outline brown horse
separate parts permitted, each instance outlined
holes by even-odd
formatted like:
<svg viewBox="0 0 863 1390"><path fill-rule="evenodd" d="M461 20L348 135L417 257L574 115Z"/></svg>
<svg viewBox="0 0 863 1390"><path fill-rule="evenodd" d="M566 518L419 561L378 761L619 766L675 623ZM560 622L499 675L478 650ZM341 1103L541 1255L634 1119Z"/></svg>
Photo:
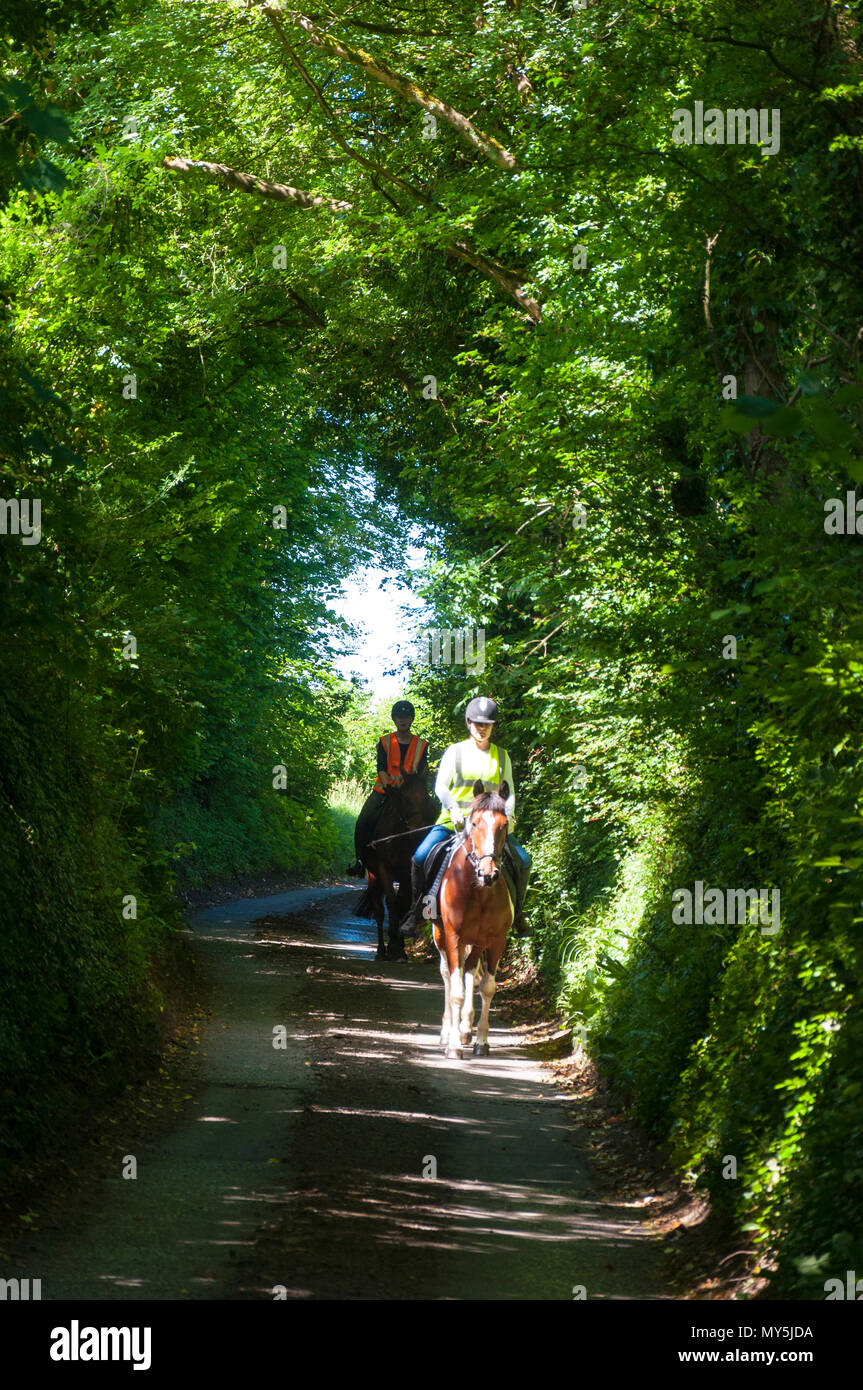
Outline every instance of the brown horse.
<svg viewBox="0 0 863 1390"><path fill-rule="evenodd" d="M471 1045L473 1029L473 995L475 979L482 998L481 1018L473 1051L474 1056L488 1055L489 1012L496 985L496 973L514 915L514 905L499 866L508 834L504 802L510 791L507 782L501 783L499 794L485 793L481 780L473 788L475 798L466 820L464 838L442 879L433 926L434 939L440 955L440 968L445 990L445 1003L440 1043L449 1058L462 1057L461 1048Z"/></svg>
<svg viewBox="0 0 863 1390"><path fill-rule="evenodd" d="M434 815L425 775L406 774L400 785L387 787L385 804L366 852L367 889L356 909L358 915L374 916L378 929L377 959L406 959L404 943L399 934L399 924L409 908L411 897L411 857ZM388 944L384 940L383 926L385 905L388 921Z"/></svg>

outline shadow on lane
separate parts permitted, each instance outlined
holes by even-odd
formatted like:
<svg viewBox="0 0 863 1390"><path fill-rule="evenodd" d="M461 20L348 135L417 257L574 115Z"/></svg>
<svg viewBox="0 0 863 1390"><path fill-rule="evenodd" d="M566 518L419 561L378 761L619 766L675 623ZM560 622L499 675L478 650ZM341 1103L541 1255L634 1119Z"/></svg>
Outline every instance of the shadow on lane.
<svg viewBox="0 0 863 1390"><path fill-rule="evenodd" d="M371 924L344 916L344 905L333 901L317 926L308 915L276 922L270 913L260 941L259 971L301 973L304 1013L287 1024L289 1044L305 1046L313 1079L309 1101L295 1117L296 1129L286 1161L293 1175L253 1256L238 1273L237 1297L273 1297L276 1286L286 1288L288 1298L573 1298L573 1285L583 1285L589 1298L665 1297L657 1248L643 1229L647 1213L633 1205L596 1200L582 1142L569 1122L552 1078L518 1046L518 1038L502 1026L492 1027L490 1057L447 1061L437 1047L444 994L436 962L375 963Z"/></svg>

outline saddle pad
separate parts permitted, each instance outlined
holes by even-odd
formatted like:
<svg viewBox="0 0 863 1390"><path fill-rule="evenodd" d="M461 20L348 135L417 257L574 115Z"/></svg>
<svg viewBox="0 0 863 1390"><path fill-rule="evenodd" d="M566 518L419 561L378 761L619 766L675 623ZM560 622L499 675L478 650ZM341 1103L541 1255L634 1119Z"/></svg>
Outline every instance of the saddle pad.
<svg viewBox="0 0 863 1390"><path fill-rule="evenodd" d="M454 834L447 839L434 846L430 852L425 862L425 893L431 892L436 896L444 873L449 866L456 850L463 840L462 835Z"/></svg>

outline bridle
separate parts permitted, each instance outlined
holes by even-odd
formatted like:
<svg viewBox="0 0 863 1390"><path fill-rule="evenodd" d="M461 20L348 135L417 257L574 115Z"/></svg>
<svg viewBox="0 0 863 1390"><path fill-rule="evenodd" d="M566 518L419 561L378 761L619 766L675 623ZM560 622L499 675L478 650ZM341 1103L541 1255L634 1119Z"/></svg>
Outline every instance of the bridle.
<svg viewBox="0 0 863 1390"><path fill-rule="evenodd" d="M472 823L468 819L463 832L466 858L471 865L478 879L483 880L489 876L482 873L479 866L482 860L490 859L496 871L500 873L500 860L503 856L508 830L506 829L502 848L498 856L488 854L481 856L477 855L472 836Z"/></svg>

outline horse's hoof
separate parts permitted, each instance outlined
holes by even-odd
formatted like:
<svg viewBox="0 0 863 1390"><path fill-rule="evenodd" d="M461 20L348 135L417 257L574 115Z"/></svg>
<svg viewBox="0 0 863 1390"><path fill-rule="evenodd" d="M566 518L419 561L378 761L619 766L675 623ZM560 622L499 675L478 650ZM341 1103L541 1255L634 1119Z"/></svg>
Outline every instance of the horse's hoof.
<svg viewBox="0 0 863 1390"><path fill-rule="evenodd" d="M472 1040L472 1032L463 1032L460 1036L460 1042L463 1047L470 1047Z"/></svg>
<svg viewBox="0 0 863 1390"><path fill-rule="evenodd" d="M488 1056L490 1052L489 1045L488 1043L480 1043L478 1040L474 1045L473 1050L473 1054L475 1057L482 1056Z"/></svg>
<svg viewBox="0 0 863 1390"><path fill-rule="evenodd" d="M454 1059L461 1060L462 1056L461 1049L459 1048L447 1046L445 1054L448 1059Z"/></svg>

